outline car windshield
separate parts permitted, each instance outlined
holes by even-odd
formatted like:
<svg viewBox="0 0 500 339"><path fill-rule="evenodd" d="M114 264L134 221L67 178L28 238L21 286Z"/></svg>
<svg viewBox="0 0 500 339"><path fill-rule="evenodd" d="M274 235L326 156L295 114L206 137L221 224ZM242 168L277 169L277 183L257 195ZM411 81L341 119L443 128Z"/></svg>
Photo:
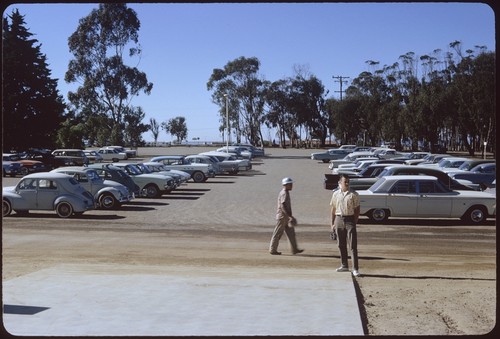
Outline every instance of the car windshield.
<svg viewBox="0 0 500 339"><path fill-rule="evenodd" d="M136 164L137 168L144 174L149 174L154 172L148 167L143 164Z"/></svg>
<svg viewBox="0 0 500 339"><path fill-rule="evenodd" d="M98 181L102 181L102 180L98 174L95 170L87 170L86 173L90 181L96 182Z"/></svg>
<svg viewBox="0 0 500 339"><path fill-rule="evenodd" d="M376 192L379 188L381 186L386 182L385 178L380 178L382 179L377 180L377 182L372 185L368 190L372 192Z"/></svg>
<svg viewBox="0 0 500 339"><path fill-rule="evenodd" d="M142 173L138 167L132 164L128 164L130 165L125 166L126 172L133 175L137 175L142 174Z"/></svg>
<svg viewBox="0 0 500 339"><path fill-rule="evenodd" d="M468 171L472 169L470 168L473 168L474 163L470 162L466 162L468 161L464 162L457 168L460 170Z"/></svg>

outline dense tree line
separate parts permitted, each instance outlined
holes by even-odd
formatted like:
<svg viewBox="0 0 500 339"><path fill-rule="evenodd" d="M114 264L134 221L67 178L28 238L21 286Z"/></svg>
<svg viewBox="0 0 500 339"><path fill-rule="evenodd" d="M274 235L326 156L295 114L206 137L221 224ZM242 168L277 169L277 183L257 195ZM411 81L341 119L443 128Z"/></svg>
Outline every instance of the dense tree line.
<svg viewBox="0 0 500 339"><path fill-rule="evenodd" d="M220 106L221 132L225 127L226 108L229 112L230 126L239 142L243 137L255 144L263 144L262 126L276 128L280 144L285 145L287 141L296 146L317 138L324 147L328 138L335 136L334 142L345 144L377 145L384 141L396 142L397 148L415 150L422 148L435 152L444 149L465 150L472 154L483 149L483 143L487 142L488 150L495 152L496 136L495 65L495 54L479 46L463 53L460 42L452 42L449 47L456 53L449 52L444 54L439 50L433 51L432 55L417 56L411 52L404 54L392 65L378 68L378 62L366 61L371 71L364 71L355 78L347 89L343 101L326 97L328 93L319 79L303 70L296 70L295 76L271 82L264 79L259 75L259 59L242 57L227 63L223 69L214 69L206 88L212 91L212 101Z"/></svg>

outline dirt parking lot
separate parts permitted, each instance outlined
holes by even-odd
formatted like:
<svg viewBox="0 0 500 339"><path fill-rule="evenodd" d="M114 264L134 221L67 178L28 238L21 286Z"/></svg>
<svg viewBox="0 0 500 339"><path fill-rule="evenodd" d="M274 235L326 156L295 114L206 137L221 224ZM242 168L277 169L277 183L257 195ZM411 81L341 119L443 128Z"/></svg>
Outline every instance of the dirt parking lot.
<svg viewBox="0 0 500 339"><path fill-rule="evenodd" d="M220 176L203 183L190 183L159 199L137 199L115 211L92 210L79 218L59 219L54 213L34 212L22 217L14 214L2 220L2 277L4 281L59 264L134 265L138 270L143 266L184 265L231 268L259 272L258 267L301 269L314 268L330 272L340 265L337 247L329 238L329 201L331 192L322 188L323 174L328 172L327 165L310 159L311 149L266 149L267 156L253 160L253 170L232 176ZM492 331L496 324L496 220L481 226L464 225L457 220L392 219L385 225L372 225L366 217L361 217L358 227L360 270L362 276L354 280L365 332L369 335L481 335ZM303 254L291 256L285 235L280 245L283 256L270 256L267 250L274 225L275 202L283 176L291 176L295 181L292 197L293 211L299 222L296 230L300 248L306 249ZM162 154L196 154L214 147L183 147L179 148L139 148L139 156L146 158ZM3 186L14 185L20 178L3 178Z"/></svg>

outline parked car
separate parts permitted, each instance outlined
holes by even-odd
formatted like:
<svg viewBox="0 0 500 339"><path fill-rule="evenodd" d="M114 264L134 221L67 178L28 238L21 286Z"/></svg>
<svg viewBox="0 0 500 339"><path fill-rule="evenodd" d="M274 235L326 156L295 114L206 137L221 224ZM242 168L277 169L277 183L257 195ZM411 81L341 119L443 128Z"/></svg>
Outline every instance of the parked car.
<svg viewBox="0 0 500 339"><path fill-rule="evenodd" d="M146 166L153 172L165 172L170 175L180 178L180 184L185 183L191 179L191 175L188 173L183 171L172 169L167 168L162 164L158 162L143 162L145 163L141 163Z"/></svg>
<svg viewBox="0 0 500 339"><path fill-rule="evenodd" d="M8 187L3 187L3 218L9 215L14 211L19 214L25 214L32 210L51 210L56 212L59 217L64 218L80 214L96 207L93 196L71 176L60 173L51 173L43 172L30 174L22 178L16 186Z"/></svg>
<svg viewBox="0 0 500 339"><path fill-rule="evenodd" d="M172 178L168 178L162 175L154 174L143 174L139 168L135 164L119 162L112 165L124 170L127 174L131 176L135 183L139 186L140 190L140 196L148 198L158 198L165 194L169 193L173 190L175 183Z"/></svg>
<svg viewBox="0 0 500 339"><path fill-rule="evenodd" d="M469 171L475 167L482 164L487 164L496 163L496 159L485 159L469 158L463 163L459 166L457 170L460 171Z"/></svg>
<svg viewBox="0 0 500 339"><path fill-rule="evenodd" d="M344 171L353 171L358 172L362 170L362 169L379 160L381 160L378 158L368 157L366 158L359 158L353 162L351 163L341 164L336 168L332 169L332 173L341 173Z"/></svg>
<svg viewBox="0 0 500 339"><path fill-rule="evenodd" d="M365 151L361 152L353 152L345 156L344 158L336 160L331 160L329 163L329 169L333 170L335 168L342 164L346 164L354 162L357 159L363 157L373 157L373 154L369 151Z"/></svg>
<svg viewBox="0 0 500 339"><path fill-rule="evenodd" d="M117 162L121 160L126 160L128 159L128 155L124 152L120 152L114 148L109 147L105 147L100 149L96 152L106 161Z"/></svg>
<svg viewBox="0 0 500 339"><path fill-rule="evenodd" d="M50 150L44 149L33 149L33 148L20 154L21 158L28 160L34 160L42 162L45 166L45 171L49 171L52 169L63 166L70 166L77 165L78 160L75 161L75 157L69 156L54 156Z"/></svg>
<svg viewBox="0 0 500 339"><path fill-rule="evenodd" d="M130 193L131 191L133 195L135 197L140 196L140 189L138 185L134 181L130 175L129 175L122 169L112 165L113 164L105 164L99 163L101 164L92 164L88 166L95 170L100 177L104 180L111 180L121 184L127 187Z"/></svg>
<svg viewBox="0 0 500 339"><path fill-rule="evenodd" d="M356 190L369 188L372 184L378 180L377 176L387 167L393 165L392 163L375 163L370 165L364 169L360 172L341 172L346 175L350 178L350 188ZM324 189L332 190L337 188L341 173L333 174L331 173L326 173L324 180Z"/></svg>
<svg viewBox="0 0 500 339"><path fill-rule="evenodd" d="M42 162L35 160L26 159L22 159L19 154L13 153L3 153L3 161L7 161L16 162L20 164L19 169L19 174L24 175L31 173L39 172L43 172L47 170L47 168Z"/></svg>
<svg viewBox="0 0 500 339"><path fill-rule="evenodd" d="M230 153L221 152L215 151L210 151L206 152L203 152L199 154L204 155L213 156L217 158L222 162L221 166L230 166L227 164L233 164L238 166L238 171L246 171L252 169L252 164L250 160L246 159L239 159L234 155Z"/></svg>
<svg viewBox="0 0 500 339"><path fill-rule="evenodd" d="M238 158L247 159L251 160L253 155L254 154L246 149L247 148L231 145L233 146L224 146L215 150L218 152L222 152L235 154Z"/></svg>
<svg viewBox="0 0 500 339"><path fill-rule="evenodd" d="M191 163L186 160L184 155L168 155L164 156L159 156L151 158L150 161L162 163L166 168L171 169L175 169L180 170L186 172L190 174L194 182L199 183L206 182L208 178L212 178L216 176L215 171L210 164Z"/></svg>
<svg viewBox="0 0 500 339"><path fill-rule="evenodd" d="M447 157L451 157L451 155L447 154L436 154L432 153L428 155L421 159L419 159L409 160L405 162L409 165L416 165L429 164L438 163L442 158Z"/></svg>
<svg viewBox="0 0 500 339"><path fill-rule="evenodd" d="M331 160L336 160L344 158L350 153L350 151L343 149L329 149L329 150L322 152L316 152L311 154L311 159L314 160L318 160L324 162L322 163L327 163Z"/></svg>
<svg viewBox="0 0 500 339"><path fill-rule="evenodd" d="M14 177L19 173L20 173L23 166L20 162L10 161L2 161L3 173L3 177L5 177L8 175L12 177Z"/></svg>
<svg viewBox="0 0 500 339"><path fill-rule="evenodd" d="M476 166L468 171L463 171L449 172L448 175L452 178L456 180L465 180L469 181L474 184L480 185L483 190L491 185L496 179L496 163L484 163Z"/></svg>
<svg viewBox="0 0 500 339"><path fill-rule="evenodd" d="M155 171L153 170L148 166L143 163L135 163L135 164L140 171L144 174L155 174L164 176L164 177L172 179L173 181L174 182L170 191L172 191L178 187L182 183L181 180L182 179L180 175L165 171Z"/></svg>
<svg viewBox="0 0 500 339"><path fill-rule="evenodd" d="M193 163L203 163L212 164L216 174L222 174L227 173L233 175L238 174L239 170L239 163L233 162L224 162L219 158L214 155L206 155L198 154L196 155L189 155L185 157L186 161ZM222 157L223 161L226 157Z"/></svg>
<svg viewBox="0 0 500 339"><path fill-rule="evenodd" d="M391 159L396 158L403 157L405 154L393 149L386 148L381 150L377 153L376 154L379 158L384 159Z"/></svg>
<svg viewBox="0 0 500 339"><path fill-rule="evenodd" d="M70 166L79 166L88 165L89 161L82 149L57 149L52 151L52 155L53 155L57 158L65 159L66 163L70 163Z"/></svg>
<svg viewBox="0 0 500 339"><path fill-rule="evenodd" d="M360 214L368 216L373 222L384 222L390 217L433 218L458 218L473 224L480 224L485 222L487 218L496 215L496 198L488 193L477 191L463 191L451 190L441 184L436 177L428 176L400 175L402 176L386 176L381 178L367 190L358 191L360 202Z"/></svg>
<svg viewBox="0 0 500 339"><path fill-rule="evenodd" d="M95 169L87 167L59 167L59 168L52 170L53 173L62 173L70 175L76 180L88 191L93 194L99 208L106 209L115 209L120 207L123 203L127 203L133 199L132 193L123 185L114 181L102 179L98 174Z"/></svg>
<svg viewBox="0 0 500 339"><path fill-rule="evenodd" d="M233 146L238 146L244 148L248 151L252 153L252 158L265 156L265 152L264 148L254 146L254 145L243 143L233 143Z"/></svg>
<svg viewBox="0 0 500 339"><path fill-rule="evenodd" d="M418 166L434 167L446 172L447 171L453 171L455 170L467 160L467 158L459 157L443 157L439 162L430 164L419 164Z"/></svg>
<svg viewBox="0 0 500 339"><path fill-rule="evenodd" d="M211 164L216 174L217 175L224 174L226 171L220 166L220 162L217 158L208 156L206 155L202 155L196 154L198 155L187 155L185 158L186 161L190 163L198 163ZM236 166L232 166L232 170L235 170L237 174L237 166L235 165Z"/></svg>
<svg viewBox="0 0 500 339"><path fill-rule="evenodd" d="M94 150L84 150L84 152L86 156L89 160L89 163L99 163L103 161L103 157L98 153Z"/></svg>
<svg viewBox="0 0 500 339"><path fill-rule="evenodd" d="M417 152L412 152L404 154L402 156L394 158L392 159L405 161L410 160L418 160L422 159L426 156L430 155L432 153L428 152L424 152L416 151Z"/></svg>
<svg viewBox="0 0 500 339"><path fill-rule="evenodd" d="M105 146L108 148L112 148L116 150L120 153L126 153L128 158L132 158L137 157L137 153L136 150L131 149L127 149L122 146L118 146L114 145L115 146Z"/></svg>

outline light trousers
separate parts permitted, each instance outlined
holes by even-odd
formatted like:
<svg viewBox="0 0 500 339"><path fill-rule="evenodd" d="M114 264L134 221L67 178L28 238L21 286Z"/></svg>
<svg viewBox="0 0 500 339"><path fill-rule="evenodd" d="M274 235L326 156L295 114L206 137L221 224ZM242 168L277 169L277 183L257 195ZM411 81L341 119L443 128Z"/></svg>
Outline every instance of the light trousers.
<svg viewBox="0 0 500 339"><path fill-rule="evenodd" d="M270 252L277 252L278 246L283 233L286 233L288 239L293 253L297 252L298 250L294 226L293 228L288 225L289 219L288 217L278 219L271 239L270 246Z"/></svg>

